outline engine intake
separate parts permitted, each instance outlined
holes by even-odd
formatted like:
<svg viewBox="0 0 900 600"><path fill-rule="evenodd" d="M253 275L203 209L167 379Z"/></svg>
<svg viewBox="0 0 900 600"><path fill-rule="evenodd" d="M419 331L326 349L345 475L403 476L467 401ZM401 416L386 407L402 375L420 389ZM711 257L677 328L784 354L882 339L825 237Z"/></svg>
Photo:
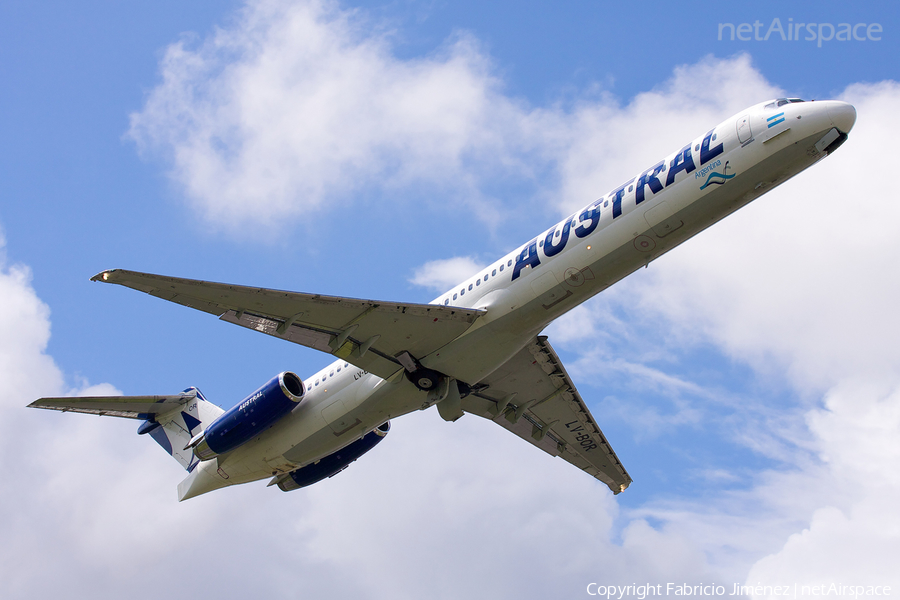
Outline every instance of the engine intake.
<svg viewBox="0 0 900 600"><path fill-rule="evenodd" d="M270 427L283 416L294 409L305 395L305 385L297 375L289 371L285 371L276 376L241 402L224 413L189 443L189 447L193 447L194 454L201 460L207 460L236 448L252 439Z"/></svg>

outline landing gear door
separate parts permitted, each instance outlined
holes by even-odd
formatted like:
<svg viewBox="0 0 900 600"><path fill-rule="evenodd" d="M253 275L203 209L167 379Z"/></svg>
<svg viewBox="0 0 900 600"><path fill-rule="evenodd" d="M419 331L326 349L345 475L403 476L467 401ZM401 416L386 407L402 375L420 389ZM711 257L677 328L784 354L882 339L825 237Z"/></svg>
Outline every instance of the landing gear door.
<svg viewBox="0 0 900 600"><path fill-rule="evenodd" d="M749 115L744 115L737 120L736 125L737 135L740 143L744 144L750 141L752 138Z"/></svg>

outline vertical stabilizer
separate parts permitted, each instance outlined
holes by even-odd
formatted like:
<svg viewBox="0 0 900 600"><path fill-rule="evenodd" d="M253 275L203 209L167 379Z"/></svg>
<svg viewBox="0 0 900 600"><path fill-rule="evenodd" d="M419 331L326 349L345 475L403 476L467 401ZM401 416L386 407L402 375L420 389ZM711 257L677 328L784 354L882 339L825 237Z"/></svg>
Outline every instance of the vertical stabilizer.
<svg viewBox="0 0 900 600"><path fill-rule="evenodd" d="M185 450L193 436L199 433L223 413L223 409L207 401L198 388L190 387L182 393L192 397L181 406L165 413L150 416L138 429L138 434L148 434L188 471L193 471L199 461L191 449Z"/></svg>

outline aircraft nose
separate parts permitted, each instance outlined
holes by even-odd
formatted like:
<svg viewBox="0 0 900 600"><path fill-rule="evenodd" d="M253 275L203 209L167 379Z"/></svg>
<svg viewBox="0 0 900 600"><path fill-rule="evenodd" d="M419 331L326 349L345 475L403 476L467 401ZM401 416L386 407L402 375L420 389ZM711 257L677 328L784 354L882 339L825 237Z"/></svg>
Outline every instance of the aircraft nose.
<svg viewBox="0 0 900 600"><path fill-rule="evenodd" d="M847 133L851 130L855 123L857 114L854 106L845 102L833 101L828 103L827 107L827 111L832 121L833 125L843 133Z"/></svg>

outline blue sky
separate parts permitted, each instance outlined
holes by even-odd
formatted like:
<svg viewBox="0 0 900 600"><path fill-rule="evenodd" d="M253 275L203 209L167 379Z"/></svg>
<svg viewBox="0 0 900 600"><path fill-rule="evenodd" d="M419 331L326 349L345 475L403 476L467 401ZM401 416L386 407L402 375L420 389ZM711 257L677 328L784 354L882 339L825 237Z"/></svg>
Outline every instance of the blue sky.
<svg viewBox="0 0 900 600"><path fill-rule="evenodd" d="M759 580L838 581L900 586L887 566L900 557L896 520L900 356L890 342L900 327L890 300L900 287L895 271L894 207L875 173L890 172L900 98L896 71L898 11L890 2L640 6L598 2L541 3L399 2L385 3L246 2L26 4L0 7L0 189L3 433L5 534L11 565L39 560L71 578L68 589L41 577L40 569L5 567L6 597L66 589L75 596L121 596L141 574L119 557L134 556L160 570L185 564L165 550L172 545L209 556L225 572L212 587L229 597L258 588L276 597L292 597L291 572L319 595L489 597L580 596L596 578L626 586L635 580L740 583ZM251 484L178 505L173 491L182 474L156 446L133 434L133 423L23 410L37 396L83 391L166 394L194 384L227 408L281 369L313 374L330 359L132 291L93 284L88 277L113 266L210 280L357 297L427 302L450 285L741 108L779 94L819 99L841 97L858 105L859 124L841 151L552 325L547 334L636 483L615 500L599 484L471 417L447 426L432 411L399 419L386 443L333 481L289 495ZM881 24L878 41L718 41L718 25L762 22L764 32L777 17L782 23ZM503 573L532 569L533 587L484 567L490 561ZM189 591L200 584L179 573L172 582ZM260 545L245 575L235 565ZM197 565L202 582L216 578L215 568ZM108 574L90 559L111 554ZM389 593L374 586L384 575L396 585ZM445 554L444 571L422 557Z"/></svg>

